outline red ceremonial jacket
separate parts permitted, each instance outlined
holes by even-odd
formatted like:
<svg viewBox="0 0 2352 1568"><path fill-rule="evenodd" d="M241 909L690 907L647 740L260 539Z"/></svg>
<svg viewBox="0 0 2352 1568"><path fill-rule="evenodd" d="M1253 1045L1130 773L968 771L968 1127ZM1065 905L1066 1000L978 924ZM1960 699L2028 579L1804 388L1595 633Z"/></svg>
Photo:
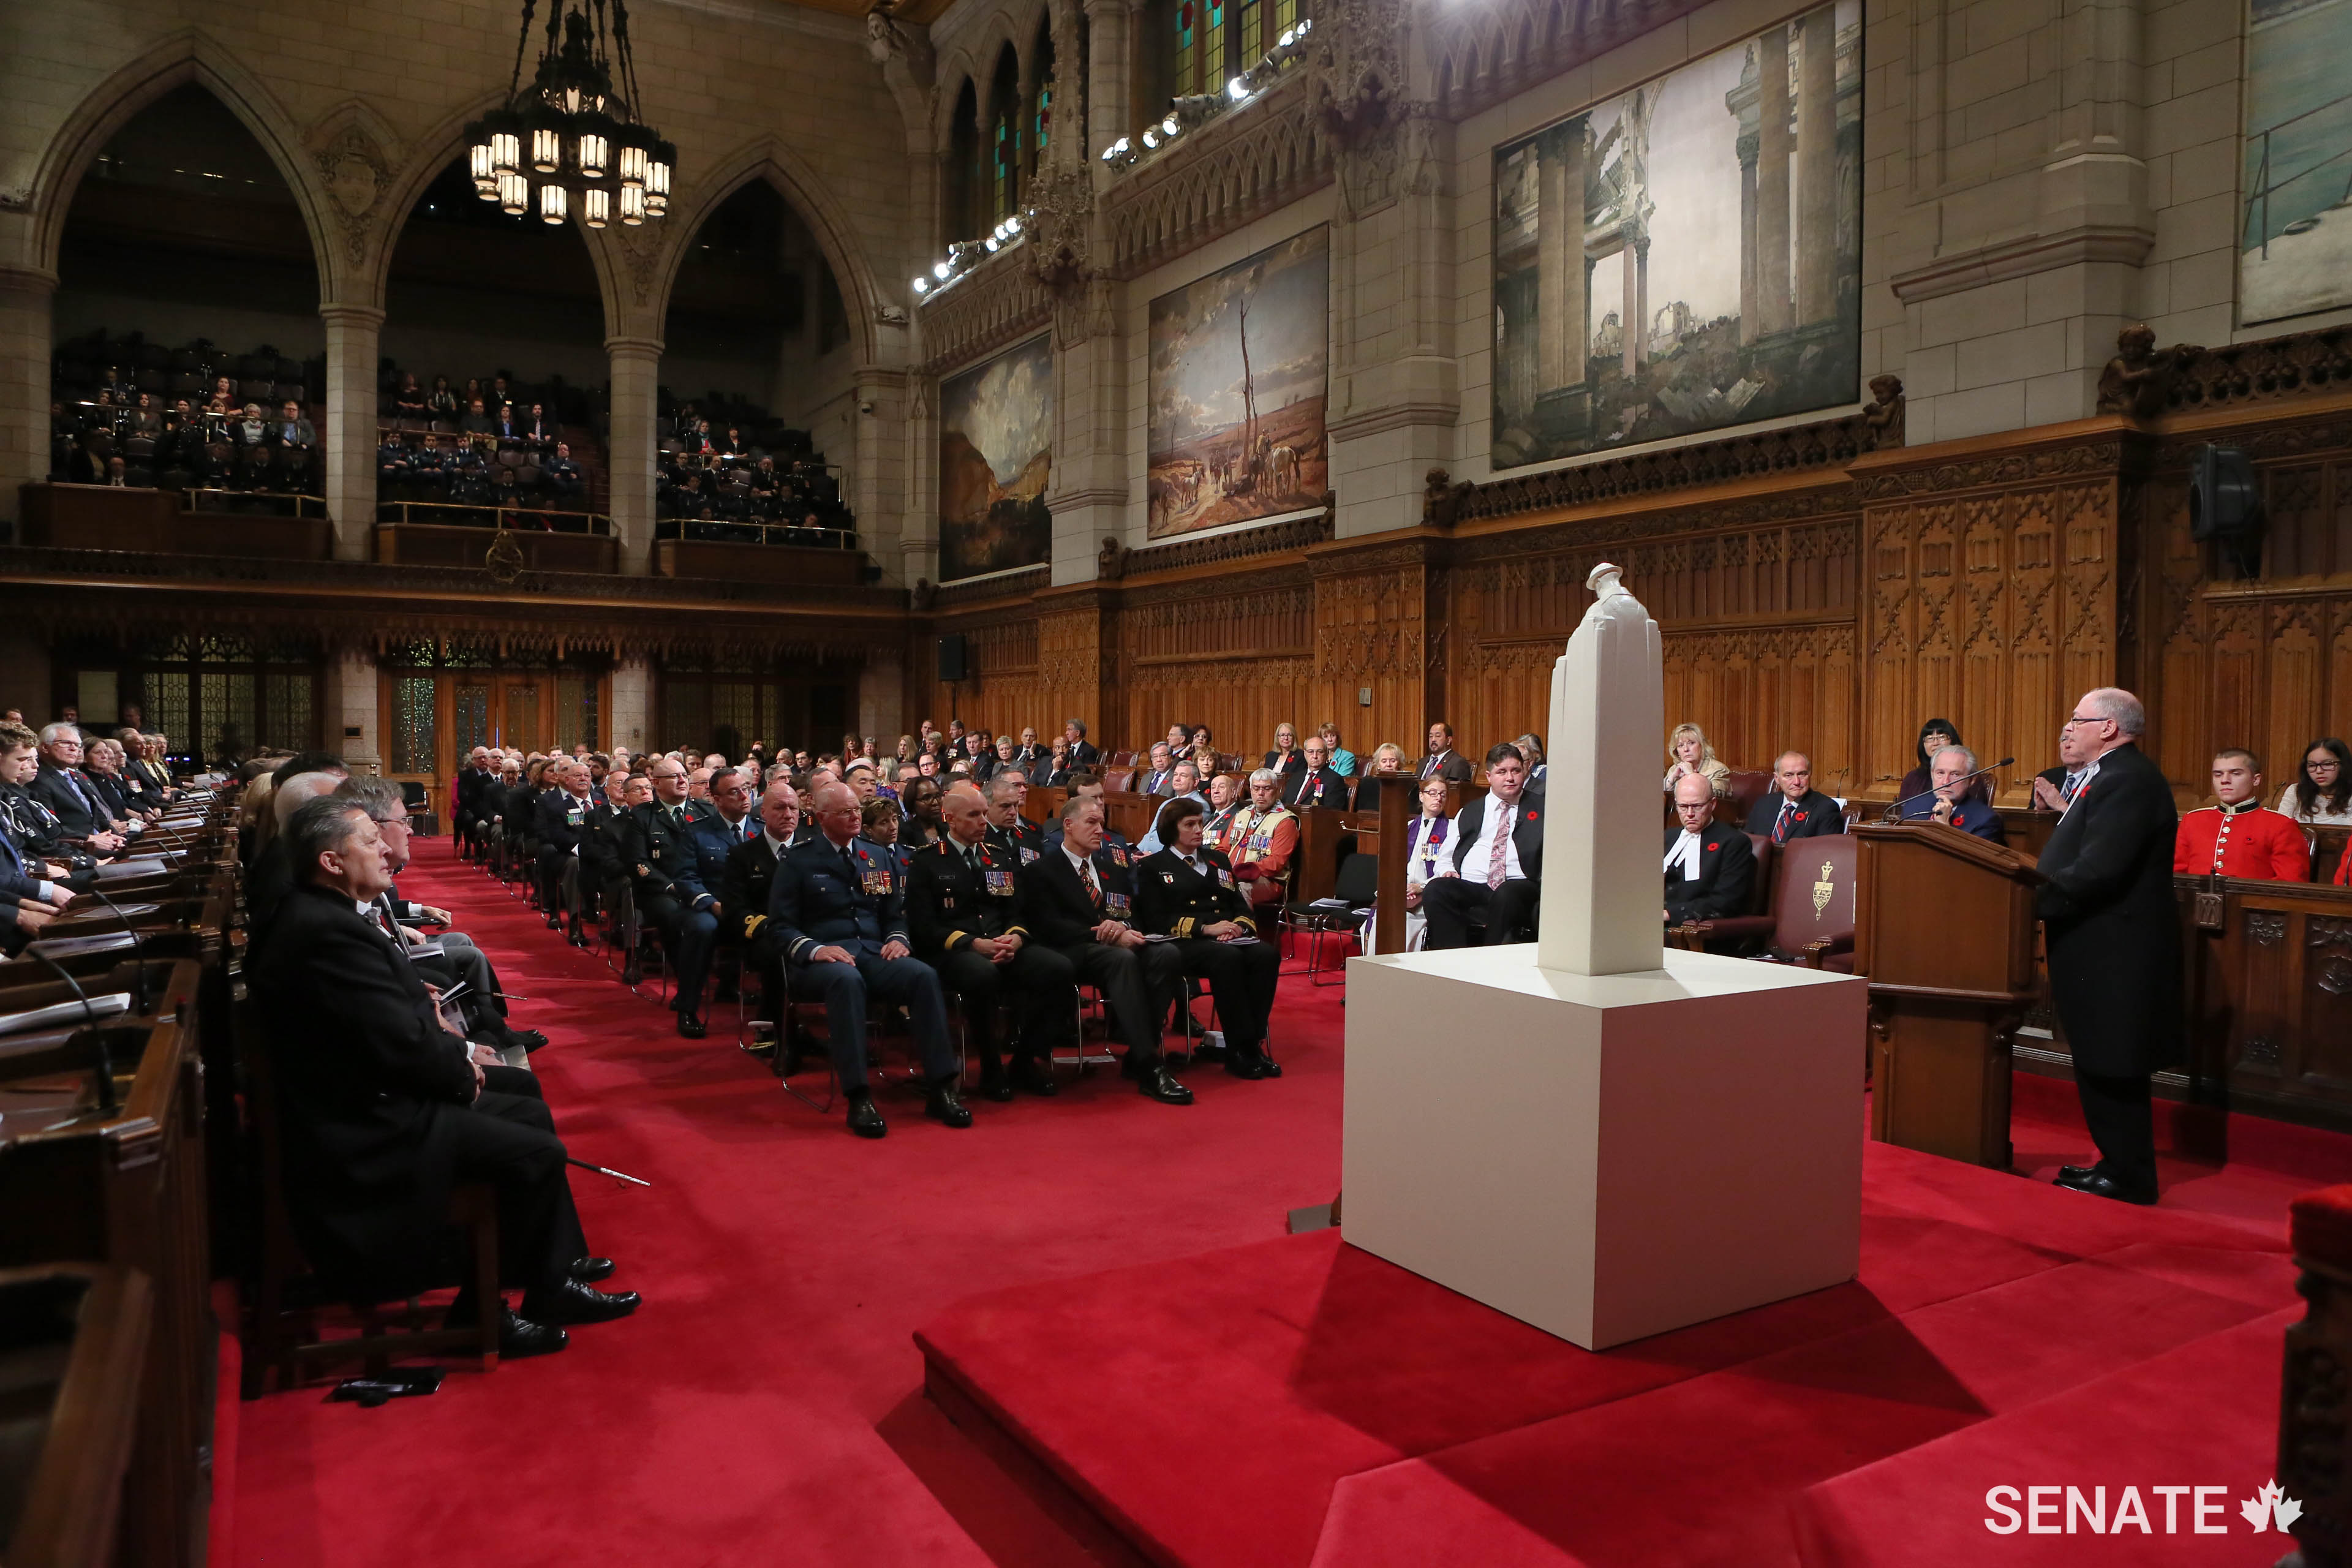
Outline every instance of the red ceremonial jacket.
<svg viewBox="0 0 2352 1568"><path fill-rule="evenodd" d="M2193 811L2181 819L2176 837L2175 872L2201 876L2217 872L2232 878L2304 881L2311 880L2311 853L2301 828L2291 818L2251 801L2236 807L2210 806Z"/></svg>

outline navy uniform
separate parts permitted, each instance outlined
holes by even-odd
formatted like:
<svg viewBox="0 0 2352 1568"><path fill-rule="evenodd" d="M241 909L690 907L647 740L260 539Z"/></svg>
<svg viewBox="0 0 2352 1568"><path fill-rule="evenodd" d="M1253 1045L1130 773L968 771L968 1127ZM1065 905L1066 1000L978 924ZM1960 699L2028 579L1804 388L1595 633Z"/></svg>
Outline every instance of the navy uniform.
<svg viewBox="0 0 2352 1568"><path fill-rule="evenodd" d="M967 847L950 835L912 855L907 876L908 916L916 956L931 966L962 1002L968 1033L982 1060L983 1095L998 1100L1010 1099L1014 1086L1045 1095L1055 1092L1053 1079L1039 1059L1059 1018L1075 1017L1075 972L1065 956L1031 940L1022 918L1018 853L986 841ZM994 1033L999 1001L1014 1003L1019 1019L1010 1079L1001 1062ZM1000 963L974 949L974 941L1017 936L1021 944L1012 957Z"/></svg>
<svg viewBox="0 0 2352 1568"><path fill-rule="evenodd" d="M1036 941L1059 952L1069 962L1077 979L1097 986L1108 1004L1118 1031L1128 1047L1123 1070L1149 1097L1177 1104L1191 1104L1192 1093L1168 1075L1160 1048L1161 1023L1181 980L1181 959L1171 942L1129 947L1099 942L1094 928L1107 919L1131 925L1134 912L1130 852L1107 842L1086 863L1091 871L1084 872L1060 842L1019 874L1026 924Z"/></svg>
<svg viewBox="0 0 2352 1568"><path fill-rule="evenodd" d="M969 1126L971 1114L955 1095L960 1068L949 1040L943 991L937 973L911 956L885 957L883 948L895 942L911 951L903 889L890 851L862 836L840 847L822 833L780 858L772 884L769 914L795 999L822 1001L826 1010L829 1050L841 1088L850 1100L850 1127L862 1136L881 1137L886 1130L871 1101L866 1079L866 1017L868 1000L907 1006L914 1044L929 1089L928 1113L953 1126ZM814 960L814 954L829 947L847 953L849 962Z"/></svg>
<svg viewBox="0 0 2352 1568"><path fill-rule="evenodd" d="M1238 943L1200 934L1202 927L1232 921L1253 938L1259 930L1237 885L1231 863L1220 851L1204 846L1189 856L1171 846L1142 860L1136 868L1138 926L1149 934L1167 934L1181 958L1185 974L1209 980L1226 1038L1228 1073L1245 1079L1279 1077L1282 1069L1263 1052L1268 1017L1276 995L1280 959L1276 945L1262 942Z"/></svg>
<svg viewBox="0 0 2352 1568"><path fill-rule="evenodd" d="M778 860L772 842L762 829L734 847L729 855L722 881L721 905L726 913L728 938L742 945L745 963L764 973L780 970L782 961L768 912Z"/></svg>
<svg viewBox="0 0 2352 1568"><path fill-rule="evenodd" d="M671 808L655 801L630 808L623 821L622 857L625 874L633 880L639 916L660 930L677 974L672 1006L679 1015L678 1032L688 1037L699 1037L706 1032L698 1016L701 990L709 971L717 931L716 898L699 880L699 856L685 824L682 805L675 816Z"/></svg>

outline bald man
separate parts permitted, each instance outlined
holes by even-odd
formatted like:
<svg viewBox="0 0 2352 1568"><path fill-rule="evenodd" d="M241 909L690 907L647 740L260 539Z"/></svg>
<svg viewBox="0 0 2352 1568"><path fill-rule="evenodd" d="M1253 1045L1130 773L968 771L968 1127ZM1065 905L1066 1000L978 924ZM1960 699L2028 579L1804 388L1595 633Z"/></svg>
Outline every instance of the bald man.
<svg viewBox="0 0 2352 1568"><path fill-rule="evenodd" d="M951 1128L969 1128L973 1117L959 1096L960 1067L949 1038L942 986L934 970L912 957L903 892L893 853L861 835L863 804L851 787L827 775L813 788L812 805L818 833L780 858L772 885L769 916L793 996L824 1003L829 1052L848 1106L848 1127L858 1137L881 1139L887 1130L866 1086L866 1023L868 998L886 1005L904 1004L927 1085L926 1114Z"/></svg>

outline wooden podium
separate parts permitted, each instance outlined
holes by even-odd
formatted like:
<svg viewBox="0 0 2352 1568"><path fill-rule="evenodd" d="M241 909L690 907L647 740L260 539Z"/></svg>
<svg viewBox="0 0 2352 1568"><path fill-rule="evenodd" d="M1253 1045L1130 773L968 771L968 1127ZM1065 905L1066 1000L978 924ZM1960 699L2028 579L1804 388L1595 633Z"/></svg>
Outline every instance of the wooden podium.
<svg viewBox="0 0 2352 1568"><path fill-rule="evenodd" d="M1870 1046L1874 1070L1870 1133L1877 1140L2004 1170L2010 1166L2011 1044L2036 991L2032 890L2042 879L2034 858L1941 825L1858 826L1855 973L1869 979Z"/></svg>

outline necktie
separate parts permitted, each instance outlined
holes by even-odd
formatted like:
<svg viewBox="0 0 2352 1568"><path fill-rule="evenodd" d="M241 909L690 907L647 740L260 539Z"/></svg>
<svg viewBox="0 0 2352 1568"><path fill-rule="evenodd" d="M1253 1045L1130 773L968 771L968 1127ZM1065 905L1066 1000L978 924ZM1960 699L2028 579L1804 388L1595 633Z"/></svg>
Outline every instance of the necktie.
<svg viewBox="0 0 2352 1568"><path fill-rule="evenodd" d="M1794 804L1784 797L1773 831L1772 839L1776 845L1785 844Z"/></svg>
<svg viewBox="0 0 2352 1568"><path fill-rule="evenodd" d="M1491 889L1499 889L1507 879L1507 854L1512 825L1506 817L1496 822L1490 856L1486 876L1486 885Z"/></svg>
<svg viewBox="0 0 2352 1568"><path fill-rule="evenodd" d="M1080 861L1081 874L1093 903L1099 907L1102 901L1102 890L1090 859Z"/></svg>
<svg viewBox="0 0 2352 1568"><path fill-rule="evenodd" d="M89 785L85 776L78 770L68 769L67 775L75 787L85 805L96 820L101 823L109 819L109 814L99 803L93 786Z"/></svg>
<svg viewBox="0 0 2352 1568"><path fill-rule="evenodd" d="M967 863L975 877L984 877L984 867L981 851L977 846L966 847L964 853Z"/></svg>
<svg viewBox="0 0 2352 1568"><path fill-rule="evenodd" d="M2084 774L2077 773L2070 773L2062 787L2062 799L2070 805L2079 791Z"/></svg>

